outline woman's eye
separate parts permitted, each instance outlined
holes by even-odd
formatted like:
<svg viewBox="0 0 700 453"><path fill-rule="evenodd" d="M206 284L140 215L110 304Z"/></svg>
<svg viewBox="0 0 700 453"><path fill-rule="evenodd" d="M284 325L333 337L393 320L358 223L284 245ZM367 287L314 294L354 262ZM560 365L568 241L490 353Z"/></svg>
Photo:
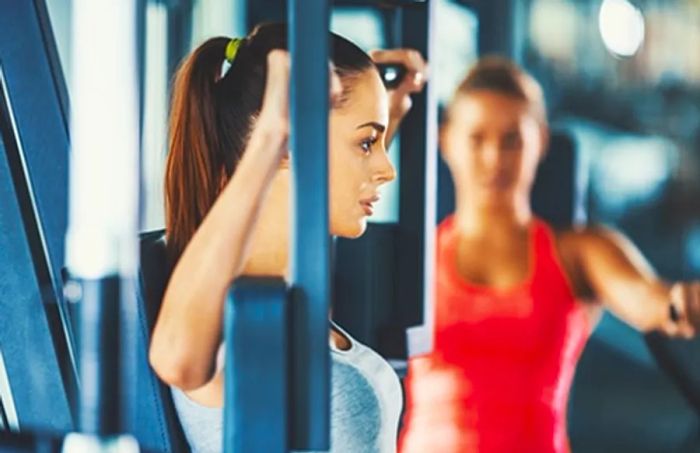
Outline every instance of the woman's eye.
<svg viewBox="0 0 700 453"><path fill-rule="evenodd" d="M479 135L475 134L473 134L468 137L468 141L471 147L476 148L480 147L482 143L483 139L483 137Z"/></svg>
<svg viewBox="0 0 700 453"><path fill-rule="evenodd" d="M516 132L517 133L510 133L505 136L503 140L503 145L502 145L504 149L511 150L519 148L521 144L521 139L520 134Z"/></svg>
<svg viewBox="0 0 700 453"><path fill-rule="evenodd" d="M372 150L372 148L377 141L377 138L372 137L374 138L369 138L362 141L360 145L362 149L365 153L370 153Z"/></svg>

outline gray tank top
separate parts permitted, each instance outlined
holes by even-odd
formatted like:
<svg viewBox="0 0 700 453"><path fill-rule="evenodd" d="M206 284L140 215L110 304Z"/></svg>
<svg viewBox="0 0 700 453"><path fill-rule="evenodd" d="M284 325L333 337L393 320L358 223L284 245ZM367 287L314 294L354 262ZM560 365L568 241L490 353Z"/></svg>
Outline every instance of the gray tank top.
<svg viewBox="0 0 700 453"><path fill-rule="evenodd" d="M402 406L402 393L400 383L397 376L389 364L374 351L355 340L339 328L352 344L348 350L338 350L331 344L331 453L396 453L398 423ZM174 404L184 431L193 453L220 453L222 449L223 409L205 407L194 402L177 388L171 388Z"/></svg>

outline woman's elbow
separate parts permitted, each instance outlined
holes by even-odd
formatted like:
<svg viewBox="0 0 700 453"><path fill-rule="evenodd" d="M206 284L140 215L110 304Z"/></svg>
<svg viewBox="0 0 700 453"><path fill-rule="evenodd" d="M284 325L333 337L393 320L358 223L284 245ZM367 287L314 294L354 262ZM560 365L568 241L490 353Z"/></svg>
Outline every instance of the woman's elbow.
<svg viewBox="0 0 700 453"><path fill-rule="evenodd" d="M174 347L160 344L154 341L151 345L149 352L149 361L151 366L158 377L167 384L185 391L193 390L201 387L207 383L212 377L210 372L204 371L199 367L193 365L194 361L190 354L183 351L179 351Z"/></svg>

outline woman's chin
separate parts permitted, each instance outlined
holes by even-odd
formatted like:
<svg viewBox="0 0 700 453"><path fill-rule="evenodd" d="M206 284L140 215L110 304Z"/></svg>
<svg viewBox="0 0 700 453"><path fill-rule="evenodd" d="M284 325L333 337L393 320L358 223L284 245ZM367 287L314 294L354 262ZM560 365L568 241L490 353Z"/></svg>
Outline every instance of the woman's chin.
<svg viewBox="0 0 700 453"><path fill-rule="evenodd" d="M350 239L354 239L358 238L363 235L367 228L367 218L363 216L355 222L347 222L342 225L338 225L337 228L333 228L334 232L333 233L334 235Z"/></svg>

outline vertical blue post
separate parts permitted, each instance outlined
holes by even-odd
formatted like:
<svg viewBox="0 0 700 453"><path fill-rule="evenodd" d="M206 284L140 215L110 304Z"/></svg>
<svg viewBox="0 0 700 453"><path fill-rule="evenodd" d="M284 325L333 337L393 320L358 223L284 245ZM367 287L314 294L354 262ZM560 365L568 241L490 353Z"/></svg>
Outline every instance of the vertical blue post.
<svg viewBox="0 0 700 453"><path fill-rule="evenodd" d="M225 315L226 367L225 378L224 435L224 453L284 453L288 451L288 381L287 377L289 325L286 282L282 278L247 277L238 279L234 284L227 301Z"/></svg>
<svg viewBox="0 0 700 453"><path fill-rule="evenodd" d="M328 346L330 281L330 240L328 228L328 86L329 6L327 0L289 0L289 46L291 54L290 118L291 126L290 144L293 178L291 264L292 293L291 314L292 323L291 404L290 424L291 448L297 450L328 450L330 441L330 355Z"/></svg>
<svg viewBox="0 0 700 453"><path fill-rule="evenodd" d="M407 354L412 355L426 353L432 350L434 247L437 184L437 103L433 82L427 84L423 92L415 95L412 109L403 122L400 132L401 153L400 162L400 193L397 271L397 299L402 309L402 324L412 326L407 332ZM429 1L401 10L401 46L418 50L430 61L434 54L434 32L433 19L435 15L436 1Z"/></svg>
<svg viewBox="0 0 700 453"><path fill-rule="evenodd" d="M135 346L127 336L122 344L122 333L134 333L135 312L121 309L136 277L138 262L137 228L138 222L140 112L139 91L139 13L142 0L113 1L107 0L73 0L73 59L69 222L66 240L66 264L76 283L70 285L70 298L80 303L80 390L79 433L66 438L65 451L113 451L115 445L126 442L130 451L139 449L133 439L123 435L123 418L134 406L123 400L131 368L131 348ZM130 360L122 362L122 353Z"/></svg>
<svg viewBox="0 0 700 453"><path fill-rule="evenodd" d="M515 0L491 0L487 2L475 2L475 9L479 21L478 42L478 55L499 54L508 57L519 63L522 63L524 42L523 37L526 36L525 22L528 12L527 2Z"/></svg>

